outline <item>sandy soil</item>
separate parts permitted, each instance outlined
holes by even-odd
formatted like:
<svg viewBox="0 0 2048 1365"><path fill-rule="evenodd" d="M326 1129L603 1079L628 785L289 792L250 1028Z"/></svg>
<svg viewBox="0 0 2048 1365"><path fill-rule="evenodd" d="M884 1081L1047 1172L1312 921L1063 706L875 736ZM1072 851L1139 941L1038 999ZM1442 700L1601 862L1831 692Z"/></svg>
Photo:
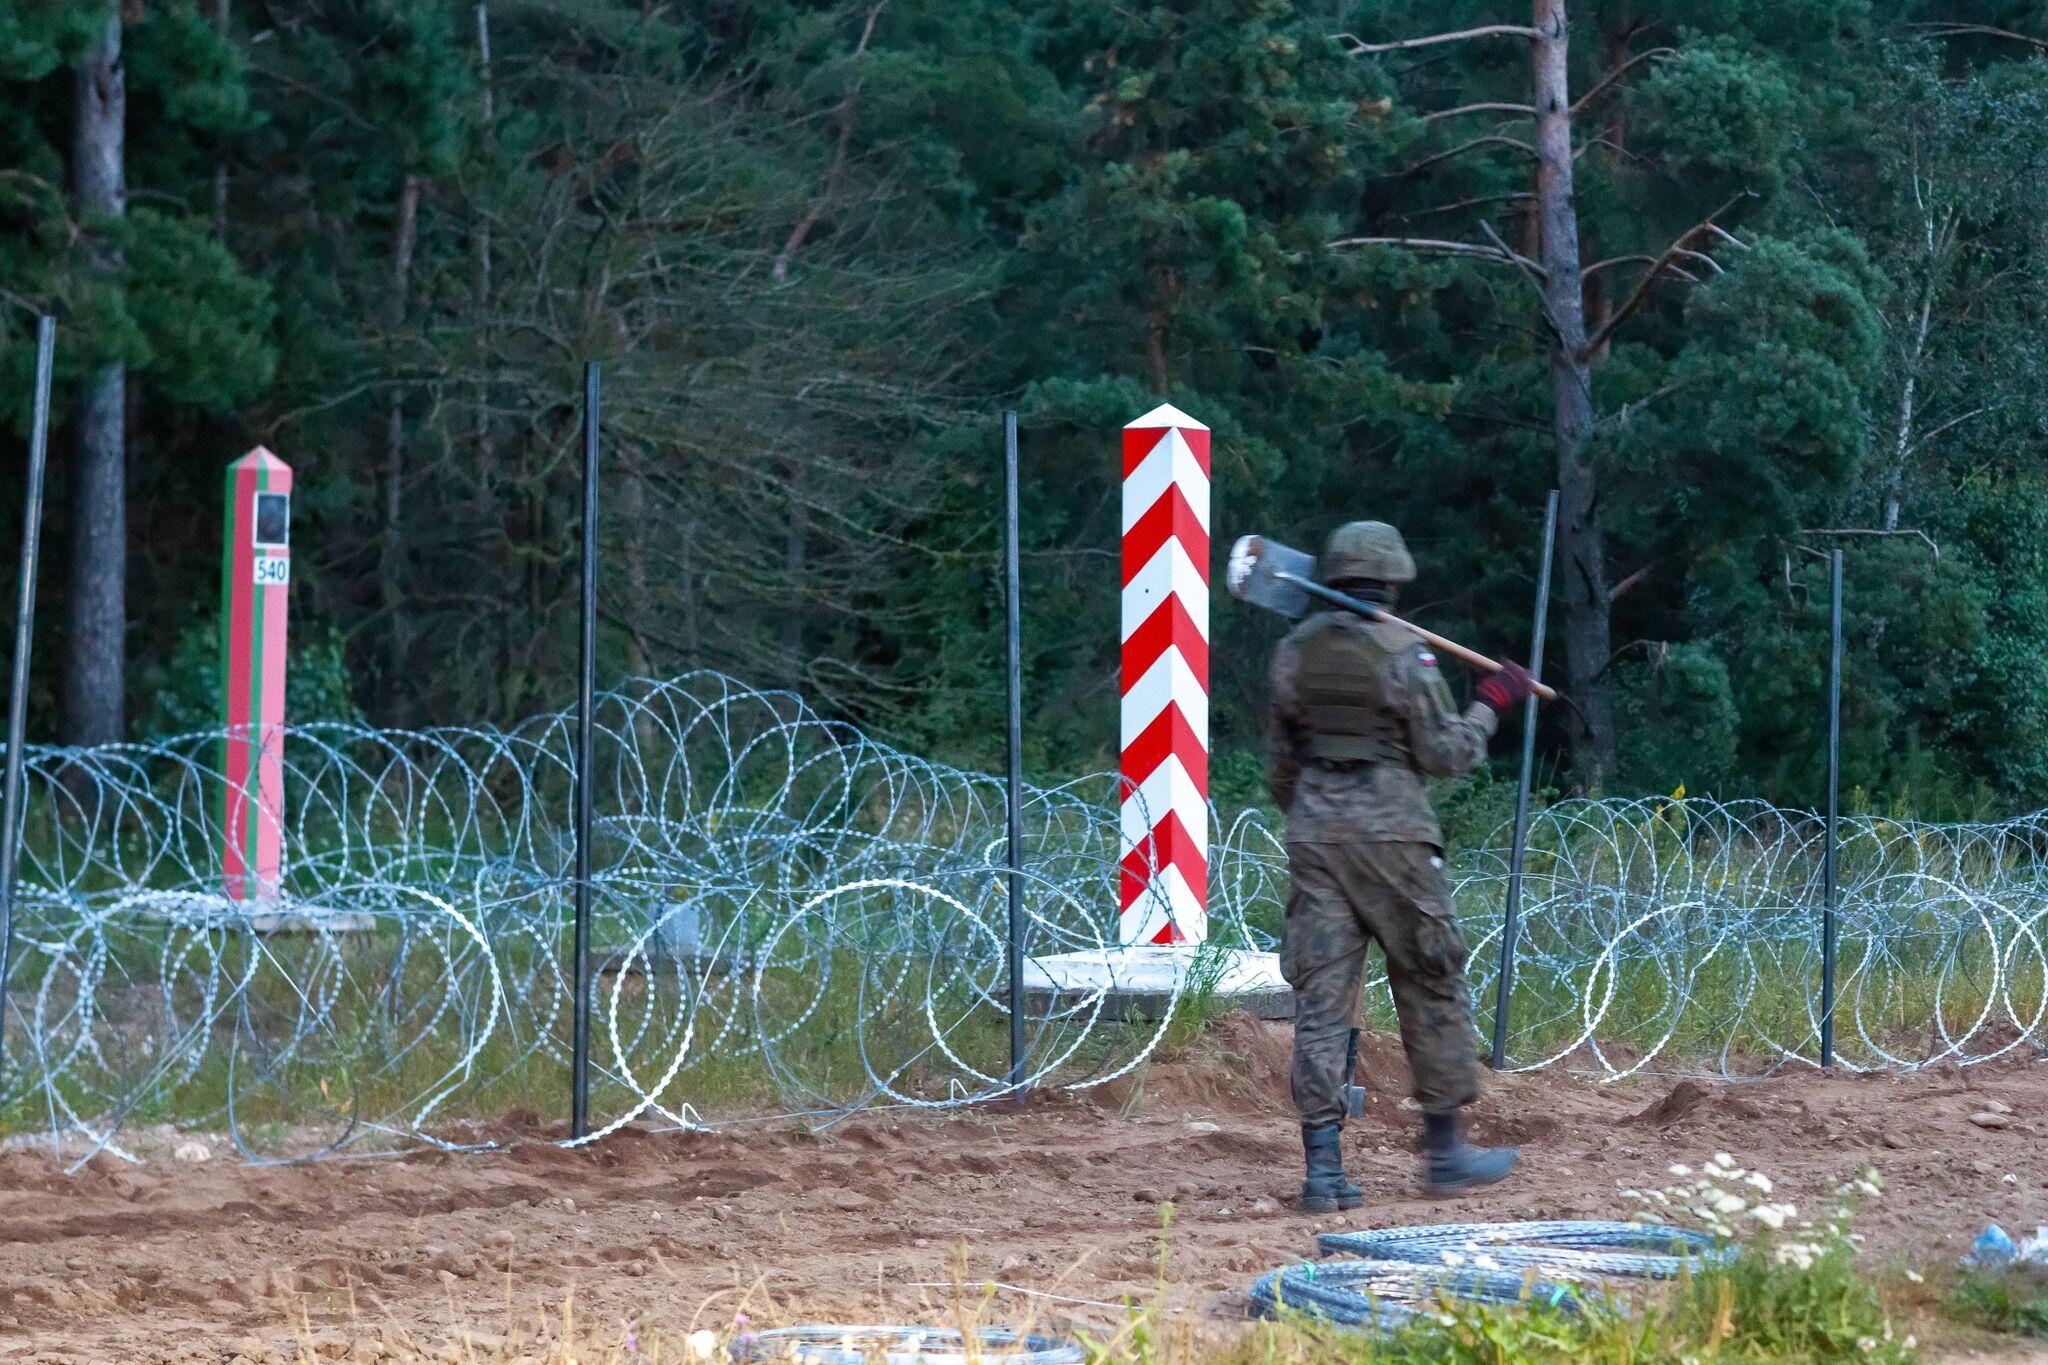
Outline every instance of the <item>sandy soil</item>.
<svg viewBox="0 0 2048 1365"><path fill-rule="evenodd" d="M1118 1092L937 1116L871 1112L815 1134L788 1127L719 1133L624 1133L585 1153L549 1146L534 1123L509 1151L251 1169L228 1158L131 1166L103 1156L78 1177L63 1177L45 1154L16 1149L0 1159L0 1359L167 1361L299 1358L299 1351L376 1360L371 1342L399 1335L443 1345L465 1330L483 1347L573 1294L578 1317L612 1333L635 1321L730 1323L740 1285L756 1324L780 1320L945 1321L954 1264L973 1282L996 1281L995 1314L1051 1326L1108 1321L1107 1304L1156 1291L1161 1203L1173 1202L1166 1274L1175 1311L1221 1328L1258 1272L1311 1253L1316 1229L1436 1221L1623 1216L1617 1189L1667 1183L1666 1166L1723 1151L1771 1175L1803 1210L1866 1164L1886 1173L1888 1192L1858 1223L1878 1261L1952 1260L1987 1220L2017 1231L2048 1222L2048 1063L2033 1055L1976 1068L1857 1079L1800 1073L1753 1084L1653 1081L1600 1087L1555 1074L1495 1079L1477 1115L1481 1137L1521 1143L1525 1164L1511 1183L1455 1201L1420 1197L1398 1053L1387 1039L1371 1043L1365 1071L1377 1079L1370 1114L1347 1130L1348 1162L1369 1203L1341 1220L1293 1212L1299 1145L1284 1096L1285 1029L1230 1018L1193 1058L1161 1064ZM2003 1130L1971 1123L1996 1102L2012 1111Z"/></svg>

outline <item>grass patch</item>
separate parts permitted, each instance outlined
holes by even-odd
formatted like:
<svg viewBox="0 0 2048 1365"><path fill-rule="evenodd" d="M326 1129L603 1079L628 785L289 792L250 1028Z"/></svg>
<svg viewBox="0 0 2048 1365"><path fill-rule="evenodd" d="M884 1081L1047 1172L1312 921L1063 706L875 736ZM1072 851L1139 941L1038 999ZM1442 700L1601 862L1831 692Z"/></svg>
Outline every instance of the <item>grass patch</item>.
<svg viewBox="0 0 2048 1365"><path fill-rule="evenodd" d="M1479 1307L1452 1303L1391 1335L1374 1335L1299 1315L1235 1328L1177 1308L1163 1272L1158 1295L1106 1329L1065 1331L1030 1316L1004 1324L1016 1330L1068 1337L1085 1349L1090 1365L1564 1365L1733 1365L1763 1362L1804 1365L1857 1361L1881 1365L1911 1365L1920 1358L1917 1345L1897 1324L1879 1284L1857 1272L1849 1251L1834 1252L1803 1268L1775 1262L1760 1248L1721 1270L1663 1286L1634 1286L1635 1304L1596 1298L1576 1313L1538 1306ZM658 1315L592 1321L567 1301L493 1322L488 1330L449 1323L446 1340L428 1341L350 1311L338 1322L317 1323L300 1310L292 1344L271 1358L306 1360L345 1354L397 1362L717 1361L762 1328L804 1320L800 1306L777 1302L760 1284L713 1296L679 1321ZM967 1279L956 1262L949 1299L913 1316L929 1325L971 1332L1002 1319L992 1298ZM978 1357L996 1365L1005 1357L989 1350ZM874 1321L905 1321L885 1311ZM857 1321L840 1309L832 1320ZM357 1345L376 1342L368 1356Z"/></svg>
<svg viewBox="0 0 2048 1365"><path fill-rule="evenodd" d="M1847 1249L1831 1252L1806 1267L1775 1263L1760 1249L1746 1253L1731 1266L1661 1287L1633 1286L1634 1304L1617 1297L1592 1298L1576 1312L1535 1304L1489 1307L1449 1302L1402 1331L1379 1337L1296 1313L1253 1327L1232 1342L1205 1346L1193 1326L1144 1307L1113 1334L1089 1342L1094 1359L1106 1365L1302 1365L1312 1362L1371 1362L1378 1365L1548 1365L1553 1362L1605 1362L1611 1365L1718 1365L1722 1362L1910 1362L1918 1359L1916 1342L1898 1326L1878 1284L1858 1272Z"/></svg>
<svg viewBox="0 0 2048 1365"><path fill-rule="evenodd" d="M1938 1304L1942 1315L1960 1325L1997 1334L2048 1339L2048 1273L2023 1267L1996 1270L1962 1270Z"/></svg>

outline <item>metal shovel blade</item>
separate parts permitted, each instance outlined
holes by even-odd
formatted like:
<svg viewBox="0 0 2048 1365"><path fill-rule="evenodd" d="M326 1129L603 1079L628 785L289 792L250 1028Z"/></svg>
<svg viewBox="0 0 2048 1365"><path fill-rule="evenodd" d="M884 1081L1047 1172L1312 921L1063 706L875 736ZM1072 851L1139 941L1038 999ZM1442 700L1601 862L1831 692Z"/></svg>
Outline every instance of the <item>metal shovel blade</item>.
<svg viewBox="0 0 2048 1365"><path fill-rule="evenodd" d="M1314 557L1277 542L1254 534L1239 538L1232 548L1226 571L1226 584L1232 595L1243 601L1275 612L1296 621L1311 610L1311 595L1303 584L1314 580Z"/></svg>

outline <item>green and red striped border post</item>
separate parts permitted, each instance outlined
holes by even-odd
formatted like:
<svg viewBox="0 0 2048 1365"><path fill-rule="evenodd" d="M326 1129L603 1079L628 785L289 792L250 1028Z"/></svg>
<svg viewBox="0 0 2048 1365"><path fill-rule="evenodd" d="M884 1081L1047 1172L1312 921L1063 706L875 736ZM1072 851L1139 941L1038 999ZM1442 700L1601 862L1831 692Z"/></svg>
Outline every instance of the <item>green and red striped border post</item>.
<svg viewBox="0 0 2048 1365"><path fill-rule="evenodd" d="M292 470L273 453L259 445L227 468L223 592L224 800L222 873L226 895L235 901L275 900L281 883L284 809L283 762L287 608L290 567L289 531Z"/></svg>

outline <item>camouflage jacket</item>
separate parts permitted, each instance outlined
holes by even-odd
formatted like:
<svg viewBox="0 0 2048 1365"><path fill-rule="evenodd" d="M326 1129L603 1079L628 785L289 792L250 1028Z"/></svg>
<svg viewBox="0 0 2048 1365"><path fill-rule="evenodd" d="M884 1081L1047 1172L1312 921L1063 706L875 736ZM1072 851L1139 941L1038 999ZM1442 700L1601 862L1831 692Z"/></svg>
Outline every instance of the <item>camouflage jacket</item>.
<svg viewBox="0 0 2048 1365"><path fill-rule="evenodd" d="M1476 702L1459 715L1431 650L1408 628L1381 621L1363 627L1386 654L1375 681L1362 690L1389 714L1400 754L1398 760L1350 766L1320 764L1305 754L1310 736L1300 695L1304 642L1318 631L1332 628L1340 613L1324 612L1306 617L1277 647L1270 670L1267 785L1275 801L1287 814L1287 840L1292 843L1417 842L1441 847L1441 830L1421 780L1423 776L1449 777L1472 772L1482 762L1499 720L1491 708Z"/></svg>

